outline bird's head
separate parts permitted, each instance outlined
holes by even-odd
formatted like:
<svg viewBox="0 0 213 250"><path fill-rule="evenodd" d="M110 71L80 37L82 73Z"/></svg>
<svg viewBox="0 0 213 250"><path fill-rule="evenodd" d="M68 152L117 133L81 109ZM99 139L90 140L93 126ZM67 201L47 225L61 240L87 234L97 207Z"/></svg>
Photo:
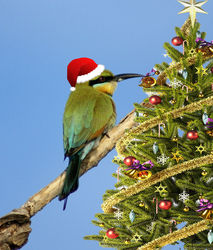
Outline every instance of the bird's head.
<svg viewBox="0 0 213 250"><path fill-rule="evenodd" d="M142 75L138 74L132 74L132 73L113 75L113 73L112 72L108 70L104 70L100 75L96 77L89 81L88 82L87 84L92 87L101 92L103 92L107 94L112 96L117 86L117 83L124 80L131 78L138 77L142 77Z"/></svg>
<svg viewBox="0 0 213 250"><path fill-rule="evenodd" d="M83 85L84 86L86 85L91 87L97 90L98 91L103 92L112 96L117 86L117 83L123 80L136 77L143 77L143 75L137 74L125 74L113 75L111 71L105 69L104 65L98 64L95 63L93 59L82 57L84 58L78 58L73 60L68 64L67 69L67 78L71 86L71 90L73 91Z"/></svg>

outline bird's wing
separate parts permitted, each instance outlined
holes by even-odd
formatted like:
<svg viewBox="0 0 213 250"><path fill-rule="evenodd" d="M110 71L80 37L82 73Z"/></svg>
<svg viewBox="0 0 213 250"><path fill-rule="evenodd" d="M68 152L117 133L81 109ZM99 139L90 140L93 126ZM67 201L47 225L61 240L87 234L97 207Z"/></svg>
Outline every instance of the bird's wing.
<svg viewBox="0 0 213 250"><path fill-rule="evenodd" d="M114 104L110 96L97 91L90 87L86 87L79 90L75 90L70 96L67 102L65 109L63 121L64 137L64 146L65 154L72 149L76 152L77 151L84 146L85 143L100 136L103 132L107 130L114 125L116 117Z"/></svg>

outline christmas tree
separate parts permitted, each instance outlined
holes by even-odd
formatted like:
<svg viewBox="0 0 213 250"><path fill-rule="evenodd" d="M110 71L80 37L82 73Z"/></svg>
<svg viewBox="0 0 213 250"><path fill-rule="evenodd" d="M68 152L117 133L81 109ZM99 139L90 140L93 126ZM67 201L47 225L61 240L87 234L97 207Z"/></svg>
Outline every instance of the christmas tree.
<svg viewBox="0 0 213 250"><path fill-rule="evenodd" d="M196 3L192 1L188 3L180 1L185 7L180 13L190 12L190 17L181 28L175 27L176 35L172 40L172 44L168 43L163 44L168 56L172 59L172 64L164 63L155 65L154 70L143 78L140 85L150 97L143 100L143 104L134 104L137 126L126 132L124 136L117 142L116 148L118 155L112 161L118 165L118 173L112 175L118 180L115 186L116 190L109 190L104 194L102 207L103 213L96 214L97 219L93 223L102 228L98 235L87 235L84 239L97 240L102 247L108 247L120 249L142 249L146 250L157 249L169 244L177 244L177 241L183 241L185 249L212 249L213 235L213 174L213 80L213 42L204 41L206 33L200 31L200 25L195 18L196 12L206 13L200 8L205 2ZM178 224L185 221L185 227L178 229Z"/></svg>

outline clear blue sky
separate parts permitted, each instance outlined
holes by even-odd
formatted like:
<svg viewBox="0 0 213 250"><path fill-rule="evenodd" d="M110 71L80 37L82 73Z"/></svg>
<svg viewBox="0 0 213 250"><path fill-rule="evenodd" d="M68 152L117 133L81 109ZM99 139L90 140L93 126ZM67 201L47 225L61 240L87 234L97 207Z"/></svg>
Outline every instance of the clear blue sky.
<svg viewBox="0 0 213 250"><path fill-rule="evenodd" d="M0 217L13 209L19 207L31 196L55 178L65 169L67 162L63 162L62 125L62 118L65 104L69 94L69 85L66 79L66 71L67 65L72 59L80 57L90 57L115 73L140 73L144 74L150 71L155 63L161 63L164 59L163 43L171 40L175 35L174 26L182 26L189 14L177 14L184 7L175 0L158 1L154 0L145 1L141 0L109 0L105 1L95 0L59 0L0 0L0 28L1 32L0 47L0 112L1 116L0 143L1 174L0 189ZM97 250L101 248L96 241L83 241L83 236L97 233L100 229L92 225L91 221L96 213L101 211L102 196L107 189L112 189L116 180L110 175L117 170L117 166L111 162L117 152L113 151L100 162L98 167L94 168L81 178L79 190L70 197L66 211L62 211L63 204L56 199L32 218L32 232L29 238L29 243L22 249L27 250ZM114 97L117 108L118 121L133 109L133 103L142 101L146 96L138 86L138 80L131 80L120 83ZM201 31L207 31L207 41L213 40L212 18L213 12L213 1L209 1L203 7L209 14L198 14L198 20L201 24ZM179 249L170 246L164 249Z"/></svg>

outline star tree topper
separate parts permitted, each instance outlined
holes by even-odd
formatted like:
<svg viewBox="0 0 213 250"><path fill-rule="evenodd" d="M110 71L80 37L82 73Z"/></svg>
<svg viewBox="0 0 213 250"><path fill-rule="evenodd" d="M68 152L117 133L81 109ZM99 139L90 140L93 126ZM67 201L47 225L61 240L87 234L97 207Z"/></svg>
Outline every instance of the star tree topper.
<svg viewBox="0 0 213 250"><path fill-rule="evenodd" d="M193 27L195 22L196 16L196 12L201 13L207 14L208 13L204 11L201 7L204 3L205 4L208 0L197 2L195 1L197 0L190 0L190 2L182 1L177 1L184 5L185 8L177 14L187 13L188 11L191 19L192 27Z"/></svg>

